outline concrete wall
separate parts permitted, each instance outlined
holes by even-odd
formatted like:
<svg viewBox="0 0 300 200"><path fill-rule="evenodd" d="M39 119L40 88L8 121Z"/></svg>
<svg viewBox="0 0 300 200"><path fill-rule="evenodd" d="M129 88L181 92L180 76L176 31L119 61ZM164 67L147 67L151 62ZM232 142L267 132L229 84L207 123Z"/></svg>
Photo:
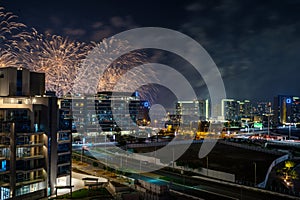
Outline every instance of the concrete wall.
<svg viewBox="0 0 300 200"><path fill-rule="evenodd" d="M201 168L203 169L193 171L202 175L209 176L207 177L212 177L217 179L224 180L232 182L235 182L235 175L233 174L228 173L214 170L209 169L205 168Z"/></svg>
<svg viewBox="0 0 300 200"><path fill-rule="evenodd" d="M0 96L15 96L16 90L17 71L15 68L14 68L2 68L4 69L0 69L0 89Z"/></svg>

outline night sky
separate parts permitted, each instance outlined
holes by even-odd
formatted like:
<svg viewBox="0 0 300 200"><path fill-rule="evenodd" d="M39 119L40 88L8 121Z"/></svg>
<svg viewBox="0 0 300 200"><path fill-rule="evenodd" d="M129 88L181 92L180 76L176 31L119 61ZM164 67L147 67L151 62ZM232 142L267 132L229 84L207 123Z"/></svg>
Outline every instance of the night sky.
<svg viewBox="0 0 300 200"><path fill-rule="evenodd" d="M208 52L217 65L222 75L225 85L228 98L271 101L273 97L279 94L288 94L300 96L299 72L300 58L300 1L287 0L283 1L264 1L256 0L246 1L232 0L216 1L212 0L198 1L120 1L113 0L95 1L88 0L82 1L40 1L6 0L0 2L8 10L19 16L19 20L29 27L33 27L42 33L50 33L68 37L74 40L88 42L93 41L100 42L103 38L112 36L119 32L137 27L153 26L173 29L188 35L198 41Z"/></svg>

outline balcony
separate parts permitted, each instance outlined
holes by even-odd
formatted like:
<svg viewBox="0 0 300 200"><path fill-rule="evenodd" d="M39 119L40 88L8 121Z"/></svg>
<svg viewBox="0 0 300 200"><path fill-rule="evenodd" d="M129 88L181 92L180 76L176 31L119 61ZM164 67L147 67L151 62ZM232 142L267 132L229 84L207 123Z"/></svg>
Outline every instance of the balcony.
<svg viewBox="0 0 300 200"><path fill-rule="evenodd" d="M60 167L66 166L70 166L71 164L70 160L69 162L60 163L59 162L57 166Z"/></svg>
<svg viewBox="0 0 300 200"><path fill-rule="evenodd" d="M45 181L45 178L44 178L40 176L38 177L36 177L32 179L27 179L27 178L16 180L17 181L16 186L28 185L31 184Z"/></svg>
<svg viewBox="0 0 300 200"><path fill-rule="evenodd" d="M16 134L19 136L28 136L37 135L41 135L46 134L44 132L40 131L38 132L20 132Z"/></svg>
<svg viewBox="0 0 300 200"><path fill-rule="evenodd" d="M0 148L8 148L10 146L10 142L6 142L4 143L0 143Z"/></svg>
<svg viewBox="0 0 300 200"><path fill-rule="evenodd" d="M70 143L71 141L71 132L67 132L61 133L62 132L58 133L57 141L59 144Z"/></svg>
<svg viewBox="0 0 300 200"><path fill-rule="evenodd" d="M16 170L17 173L21 173L25 174L23 173L28 173L36 171L41 171L45 169L47 167L41 164L40 165L31 167L29 166L26 167L22 169Z"/></svg>
<svg viewBox="0 0 300 200"><path fill-rule="evenodd" d="M70 165L71 161L71 154L65 154L63 155L59 155L58 158L57 162L59 166L66 165Z"/></svg>
<svg viewBox="0 0 300 200"><path fill-rule="evenodd" d="M11 123L7 122L1 122L0 125L0 133L3 134L7 135L7 133L10 133Z"/></svg>
<svg viewBox="0 0 300 200"><path fill-rule="evenodd" d="M9 153L7 154L0 154L0 161L5 160L11 159L10 158L10 154Z"/></svg>
<svg viewBox="0 0 300 200"><path fill-rule="evenodd" d="M10 186L10 182L9 175L1 175L0 178L0 186L3 187Z"/></svg>
<svg viewBox="0 0 300 200"><path fill-rule="evenodd" d="M27 154L26 153L24 154L19 155L21 154L17 154L17 156L16 160L27 160L40 159L46 157L42 154L37 154L33 155Z"/></svg>
<svg viewBox="0 0 300 200"><path fill-rule="evenodd" d="M66 143L60 144L59 143L58 148L57 150L58 154L65 153L69 153L71 150L71 146L70 142Z"/></svg>
<svg viewBox="0 0 300 200"><path fill-rule="evenodd" d="M63 152L58 152L58 156L70 155L71 153L70 149L69 151Z"/></svg>
<svg viewBox="0 0 300 200"><path fill-rule="evenodd" d="M43 146L44 144L44 142L39 140L35 141L17 141L17 147L28 147Z"/></svg>
<svg viewBox="0 0 300 200"><path fill-rule="evenodd" d="M66 175L70 175L70 166L61 166L63 167L58 167L57 177L66 176Z"/></svg>
<svg viewBox="0 0 300 200"><path fill-rule="evenodd" d="M5 173L1 173L0 176L0 180L4 179L2 178L8 176L7 174L9 173L9 165L7 165L6 168L1 168L0 172L4 172Z"/></svg>

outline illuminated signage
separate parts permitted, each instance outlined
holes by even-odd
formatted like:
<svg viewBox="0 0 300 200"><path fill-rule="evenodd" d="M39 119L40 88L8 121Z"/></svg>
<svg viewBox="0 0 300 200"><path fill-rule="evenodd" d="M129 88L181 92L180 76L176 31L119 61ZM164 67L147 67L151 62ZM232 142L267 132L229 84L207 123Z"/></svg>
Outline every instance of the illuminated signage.
<svg viewBox="0 0 300 200"><path fill-rule="evenodd" d="M149 107L149 102L144 102L144 107Z"/></svg>
<svg viewBox="0 0 300 200"><path fill-rule="evenodd" d="M291 99L292 98L287 98L286 101L287 104L290 104L292 102Z"/></svg>
<svg viewBox="0 0 300 200"><path fill-rule="evenodd" d="M255 122L254 124L254 128L262 128L263 127L262 123Z"/></svg>

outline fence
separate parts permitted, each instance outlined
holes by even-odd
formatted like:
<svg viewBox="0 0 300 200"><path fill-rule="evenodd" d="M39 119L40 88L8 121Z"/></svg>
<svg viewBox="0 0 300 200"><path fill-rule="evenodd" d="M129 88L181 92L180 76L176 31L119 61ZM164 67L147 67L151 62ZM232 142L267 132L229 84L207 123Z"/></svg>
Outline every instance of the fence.
<svg viewBox="0 0 300 200"><path fill-rule="evenodd" d="M266 175L265 180L263 182L258 184L258 187L265 188L268 180L269 175L271 172L274 166L275 167L277 164L289 159L290 155L289 157L289 154L287 154L285 155L280 157L274 160L269 167L269 168Z"/></svg>

